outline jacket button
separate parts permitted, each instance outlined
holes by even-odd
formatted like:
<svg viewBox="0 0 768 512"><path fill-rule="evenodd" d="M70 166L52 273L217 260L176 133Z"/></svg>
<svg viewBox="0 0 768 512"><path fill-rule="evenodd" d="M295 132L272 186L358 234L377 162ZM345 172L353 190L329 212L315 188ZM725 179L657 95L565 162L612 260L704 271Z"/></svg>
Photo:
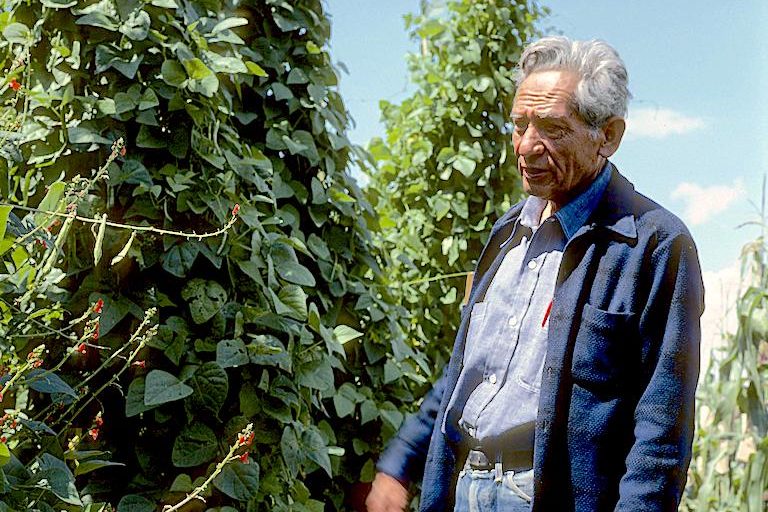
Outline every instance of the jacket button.
<svg viewBox="0 0 768 512"><path fill-rule="evenodd" d="M551 366L547 366L546 369L546 373L549 377L553 377L555 372L553 367Z"/></svg>

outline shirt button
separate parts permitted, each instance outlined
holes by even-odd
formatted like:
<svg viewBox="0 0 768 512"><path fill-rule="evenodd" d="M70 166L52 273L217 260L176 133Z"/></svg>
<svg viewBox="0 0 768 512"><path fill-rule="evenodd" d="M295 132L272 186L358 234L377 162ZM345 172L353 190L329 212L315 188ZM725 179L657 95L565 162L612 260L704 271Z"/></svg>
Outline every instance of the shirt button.
<svg viewBox="0 0 768 512"><path fill-rule="evenodd" d="M493 385L495 385L497 381L497 378L495 374L491 374L488 378L489 383Z"/></svg>
<svg viewBox="0 0 768 512"><path fill-rule="evenodd" d="M518 320L516 316L511 316L508 321L508 325L511 327L513 327L517 326L518 322Z"/></svg>
<svg viewBox="0 0 768 512"><path fill-rule="evenodd" d="M534 270L537 268L537 263L535 260L531 260L527 265L529 269Z"/></svg>

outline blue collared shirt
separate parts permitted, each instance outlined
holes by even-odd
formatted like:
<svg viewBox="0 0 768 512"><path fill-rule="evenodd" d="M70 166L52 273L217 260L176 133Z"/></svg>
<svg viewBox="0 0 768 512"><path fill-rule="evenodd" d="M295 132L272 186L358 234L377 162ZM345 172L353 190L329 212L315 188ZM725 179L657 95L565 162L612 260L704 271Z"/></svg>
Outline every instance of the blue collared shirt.
<svg viewBox="0 0 768 512"><path fill-rule="evenodd" d="M586 221L598 203L610 180L612 166L607 163L600 174L586 190L542 223L540 219L547 201L532 195L528 198L509 238L500 245L504 258L483 299L472 306L462 370L449 402L441 430L454 442L470 439L473 445L493 446L502 441L507 451L532 451L542 372L547 347L548 317L559 267L566 244Z"/></svg>

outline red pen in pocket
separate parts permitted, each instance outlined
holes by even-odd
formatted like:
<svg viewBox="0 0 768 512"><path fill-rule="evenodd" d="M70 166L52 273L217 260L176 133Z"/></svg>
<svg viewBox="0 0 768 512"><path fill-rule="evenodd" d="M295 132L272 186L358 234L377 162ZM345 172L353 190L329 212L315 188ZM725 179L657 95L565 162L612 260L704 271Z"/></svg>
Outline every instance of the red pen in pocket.
<svg viewBox="0 0 768 512"><path fill-rule="evenodd" d="M544 316L541 327L544 328L551 312L552 307L553 303L553 298L549 303Z"/></svg>

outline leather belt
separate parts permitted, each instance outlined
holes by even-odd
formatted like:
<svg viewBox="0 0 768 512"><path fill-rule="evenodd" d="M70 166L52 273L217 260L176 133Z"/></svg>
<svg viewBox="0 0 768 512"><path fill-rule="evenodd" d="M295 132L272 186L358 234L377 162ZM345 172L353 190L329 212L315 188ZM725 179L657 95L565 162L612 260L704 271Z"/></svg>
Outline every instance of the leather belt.
<svg viewBox="0 0 768 512"><path fill-rule="evenodd" d="M531 469L533 467L532 452L513 452L511 453L504 453L500 454L501 467L503 471L522 471ZM489 457L480 447L468 450L465 466L476 470L490 470L495 468L497 460L496 456Z"/></svg>

